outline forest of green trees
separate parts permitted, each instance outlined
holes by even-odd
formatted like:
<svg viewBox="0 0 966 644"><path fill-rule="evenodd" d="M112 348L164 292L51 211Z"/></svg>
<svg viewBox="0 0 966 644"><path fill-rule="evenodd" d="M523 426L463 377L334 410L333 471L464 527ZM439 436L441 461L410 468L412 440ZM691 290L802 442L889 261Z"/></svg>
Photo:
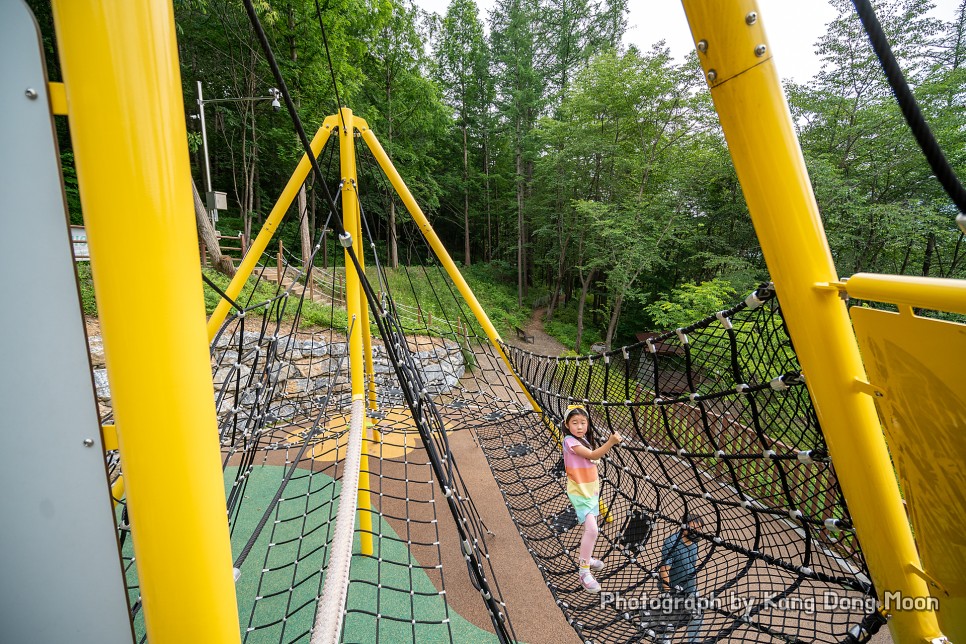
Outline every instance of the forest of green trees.
<svg viewBox="0 0 966 644"><path fill-rule="evenodd" d="M428 14L404 0L261 0L255 3L309 135L338 107L316 7L321 13L339 97L372 127L455 259L468 267L487 264L487 275L516 291L519 308L545 307L548 328L585 351L590 341L620 342L639 331L669 328L715 311L768 276L696 56L678 63L662 42L645 51L622 43L629 0L498 0L489 15L482 15L474 0L451 0L445 15ZM956 211L932 175L902 118L849 0L832 0L839 14L809 54L822 58L821 72L804 84L789 83L785 88L840 276L865 271L950 277L966 275L966 244L955 223ZM223 233L256 232L302 153L286 110L273 111L267 101L239 101L206 107L214 188L229 193L229 207L219 223ZM961 176L966 159L965 0L949 23L929 16L929 0L878 0L874 5L900 63L949 161ZM240 0L174 0L187 115L196 114L197 81L202 81L205 97L263 97L274 82ZM403 209L388 199L374 199L368 207L383 260L390 265L420 261L421 256L407 250L418 233ZM187 120L195 181L202 190L203 163L197 120ZM311 233L319 226L324 204L310 179ZM80 212L69 164L69 144L62 143L72 212ZM363 190L385 190L367 167L361 167ZM284 229L298 249L297 222ZM45 3L33 0L42 23Z"/></svg>

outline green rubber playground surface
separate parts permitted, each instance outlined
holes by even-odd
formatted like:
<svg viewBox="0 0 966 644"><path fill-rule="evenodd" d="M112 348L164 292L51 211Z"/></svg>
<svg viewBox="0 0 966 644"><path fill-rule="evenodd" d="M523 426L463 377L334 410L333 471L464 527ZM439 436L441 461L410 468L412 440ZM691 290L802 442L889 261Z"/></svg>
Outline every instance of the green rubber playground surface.
<svg viewBox="0 0 966 644"><path fill-rule="evenodd" d="M323 474L315 473L310 477L298 470L285 491L277 513L272 514L242 566L242 574L236 584L241 631L245 642L308 642L315 615L316 599L321 591L337 509L337 495L342 484ZM461 617L445 603L427 574L415 565L420 563L432 565L438 562L417 562L389 524L381 518L373 528L385 536L374 540L375 553L383 560L360 555L359 533L355 535L350 577L349 589L342 642L443 642L453 641L496 642L498 638ZM232 533L233 557L237 558L275 494L287 468L280 466L256 466L250 475ZM226 489L234 479L236 467L225 470ZM144 633L143 617L135 622L138 641ZM134 556L130 538L124 544L124 557ZM448 618L451 624L438 623L418 624L413 621L442 622ZM129 571L129 582L134 583L133 565Z"/></svg>

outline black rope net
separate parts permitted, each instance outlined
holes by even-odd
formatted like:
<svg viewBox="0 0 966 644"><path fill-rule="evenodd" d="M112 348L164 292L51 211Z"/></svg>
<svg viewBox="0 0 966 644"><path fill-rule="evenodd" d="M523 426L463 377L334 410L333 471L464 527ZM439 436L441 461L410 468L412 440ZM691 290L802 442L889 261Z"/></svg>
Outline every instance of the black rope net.
<svg viewBox="0 0 966 644"><path fill-rule="evenodd" d="M368 330L347 315L344 250L321 219L307 259L282 247L266 251L211 345L211 360L242 635L244 642L315 642L314 621L330 565L348 441L350 408L349 345L352 335L368 332L376 399L366 414L370 437L363 445L362 488L372 508L359 512L340 641L511 641L515 638L487 552L486 529L467 490L446 434L475 424L477 417L474 394L465 395L461 381L469 355L464 334L445 317L394 308L387 279L408 283L406 276L387 276L374 253L367 256L374 286L366 284L373 323ZM147 641L125 499L119 499L118 524L138 640ZM453 611L445 587L453 575L476 596L475 606ZM209 271L206 297L221 298L227 282ZM360 554L364 536L372 540L372 556ZM116 481L123 467L113 452L112 475ZM287 226L300 226L295 212Z"/></svg>
<svg viewBox="0 0 966 644"><path fill-rule="evenodd" d="M519 382L504 364L415 227L407 221L398 236L409 244L401 254L412 265L399 268L396 289L386 288L396 312L413 327L437 326L471 353L474 361L450 395L436 400L441 413L470 427L485 455L516 526L566 619L587 642L672 641L852 642L868 640L883 624L869 577L773 288L765 285L741 303L686 328L654 336L649 341L597 355L574 358L540 356L520 347L502 344ZM594 557L604 560L600 595L588 594L579 584L577 547L582 532L566 494L559 420L572 403L587 407L601 441L616 430L626 438L600 465L603 519ZM662 595L656 578L666 540L679 532L681 518L690 511L705 519L698 538L698 597L688 604ZM357 154L365 174L386 196L383 203L370 202L370 209L389 212L393 195L361 148ZM418 309L408 311L395 303L398 292L408 290ZM520 384L543 412L535 412Z"/></svg>
<svg viewBox="0 0 966 644"><path fill-rule="evenodd" d="M372 317L370 351L377 403L368 413L371 439L365 446L372 529L357 526L341 640L345 641L505 641L516 639L484 539L488 533L461 476L447 435L468 430L483 451L515 525L566 619L586 642L673 641L845 642L866 640L881 624L867 571L774 295L766 287L735 307L686 328L600 355L573 358L541 356L507 344L496 350L364 148L356 139L367 280L364 285ZM349 427L348 339L366 330L347 317L344 255L326 221L313 227L318 231L309 253L267 252L211 346L213 381L217 405L243 636L246 642L309 642L328 567ZM582 533L566 495L559 422L566 407L577 402L588 409L598 438L619 431L626 440L600 463L602 514L594 557L603 560L600 595L586 593L577 579L577 547ZM697 601L680 608L679 597L662 597L656 578L666 540L677 533L686 511L705 519L698 536ZM122 502L118 517L138 632L142 634L135 569ZM399 268L387 268L388 238L397 238ZM372 535L374 556L359 555L362 531ZM394 232L385 225L392 212L398 221ZM502 361L504 351L523 385ZM212 275L210 297L220 297ZM474 598L454 606L453 596ZM527 394L544 410L535 412ZM319 165L338 168L330 158Z"/></svg>
<svg viewBox="0 0 966 644"><path fill-rule="evenodd" d="M660 641L863 642L882 625L867 569L773 291L765 285L737 306L686 327L599 355L572 358L540 356L516 347L504 347L529 392L545 412L545 417L520 417L500 430L479 434L517 526L564 614L586 642ZM606 566L596 577L601 586L600 597L584 592L576 575L578 545L582 531L567 498L558 428L565 409L575 403L587 408L600 441L616 431L626 439L601 461L601 534L594 553ZM658 580L664 550L679 538L685 515L699 515L704 521L697 533L697 593L686 596L668 590Z"/></svg>

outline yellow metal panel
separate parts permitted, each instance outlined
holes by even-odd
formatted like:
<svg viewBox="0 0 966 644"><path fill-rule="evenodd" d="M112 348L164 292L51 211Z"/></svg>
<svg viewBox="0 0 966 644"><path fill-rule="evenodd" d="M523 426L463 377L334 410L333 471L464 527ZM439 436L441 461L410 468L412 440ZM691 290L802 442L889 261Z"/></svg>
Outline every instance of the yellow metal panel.
<svg viewBox="0 0 966 644"><path fill-rule="evenodd" d="M766 43L762 14L751 0L684 0L684 7L743 192L799 358L871 575L879 592L899 591L908 596L927 596L927 584L910 570L920 563L875 409L871 399L853 385L866 377L846 308L833 287L837 276L783 91ZM900 642L923 642L941 636L934 612L895 610L889 627Z"/></svg>
<svg viewBox="0 0 966 644"><path fill-rule="evenodd" d="M966 325L915 316L908 309L899 313L853 307L851 313L871 382L883 393L875 397L883 422L892 457L901 482L925 573L940 585L931 589L940 602L939 618L944 634L953 641L966 641L966 539L963 535L966 522L966 390Z"/></svg>
<svg viewBox="0 0 966 644"><path fill-rule="evenodd" d="M106 451L118 450L118 439L115 424L106 424L101 426L101 431L103 444L105 452Z"/></svg>
<svg viewBox="0 0 966 644"><path fill-rule="evenodd" d="M204 301L198 270L200 262L191 190L186 128L172 6L169 0L122 2L102 0L54 0L53 13L70 111L69 118L115 415L147 635L150 642L239 642L240 636L209 356L204 324Z"/></svg>
<svg viewBox="0 0 966 644"><path fill-rule="evenodd" d="M124 480L123 476L119 476L112 485L111 490L112 502L114 506L124 497Z"/></svg>

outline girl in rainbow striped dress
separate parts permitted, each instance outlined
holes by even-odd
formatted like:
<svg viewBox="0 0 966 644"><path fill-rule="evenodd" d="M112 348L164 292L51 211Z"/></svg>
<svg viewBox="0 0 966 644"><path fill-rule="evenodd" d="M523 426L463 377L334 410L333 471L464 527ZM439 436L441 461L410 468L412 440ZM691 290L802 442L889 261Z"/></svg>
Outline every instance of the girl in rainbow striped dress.
<svg viewBox="0 0 966 644"><path fill-rule="evenodd" d="M594 548L599 532L596 518L600 515L599 502L600 487L596 462L623 440L619 434L613 433L602 446L597 448L588 412L581 406L570 406L564 415L563 424L567 432L563 442L564 464L567 475L567 494L576 511L578 522L585 525L579 548L579 574L581 585L589 593L599 593L600 587L591 571L601 571L604 566L602 561L592 558Z"/></svg>

